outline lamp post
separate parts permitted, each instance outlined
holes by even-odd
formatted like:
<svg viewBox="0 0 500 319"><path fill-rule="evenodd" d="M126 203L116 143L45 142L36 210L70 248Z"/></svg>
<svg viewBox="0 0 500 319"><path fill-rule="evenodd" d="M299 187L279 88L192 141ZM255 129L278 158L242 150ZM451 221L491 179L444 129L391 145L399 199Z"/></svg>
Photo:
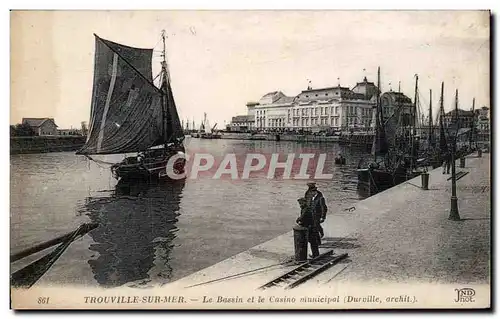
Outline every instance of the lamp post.
<svg viewBox="0 0 500 319"><path fill-rule="evenodd" d="M455 162L456 144L458 132L458 90L456 90L455 103L455 120L456 130L453 136L452 147L451 157L452 181L452 187L451 206L448 220L458 221L461 219L459 214L458 207L458 201L456 191L456 169Z"/></svg>

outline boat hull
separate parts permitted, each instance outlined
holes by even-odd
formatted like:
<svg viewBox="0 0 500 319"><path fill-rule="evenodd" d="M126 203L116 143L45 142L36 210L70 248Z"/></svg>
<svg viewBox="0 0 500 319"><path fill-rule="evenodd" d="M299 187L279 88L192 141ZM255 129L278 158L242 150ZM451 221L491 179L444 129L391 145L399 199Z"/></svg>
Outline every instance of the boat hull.
<svg viewBox="0 0 500 319"><path fill-rule="evenodd" d="M202 134L200 137L200 138L205 139L221 139L221 135L211 134Z"/></svg>
<svg viewBox="0 0 500 319"><path fill-rule="evenodd" d="M363 196L368 197L388 189L420 175L420 172L413 172L401 171L391 172L384 170L380 169L369 168L357 169L358 179L358 192Z"/></svg>
<svg viewBox="0 0 500 319"><path fill-rule="evenodd" d="M111 169L114 177L119 180L131 181L135 180L140 181L146 181L166 179L171 179L167 171L167 166L170 159L173 155L167 156L163 156L154 158L150 158L146 161L140 162L134 162L134 158L128 158L121 162L112 166ZM186 161L182 158L180 158L175 161L173 168L173 172L176 174L184 174Z"/></svg>

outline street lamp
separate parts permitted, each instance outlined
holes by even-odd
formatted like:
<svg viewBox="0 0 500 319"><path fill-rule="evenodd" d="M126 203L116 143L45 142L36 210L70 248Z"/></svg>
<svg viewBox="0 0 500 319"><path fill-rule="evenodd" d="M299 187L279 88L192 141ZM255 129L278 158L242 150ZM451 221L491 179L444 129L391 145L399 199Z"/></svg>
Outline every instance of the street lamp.
<svg viewBox="0 0 500 319"><path fill-rule="evenodd" d="M451 205L449 217L449 220L457 221L461 220L458 209L458 201L456 191L456 169L455 162L456 144L458 132L458 90L457 88L455 99L455 120L456 130L453 136L452 147L451 157L452 181L452 188Z"/></svg>

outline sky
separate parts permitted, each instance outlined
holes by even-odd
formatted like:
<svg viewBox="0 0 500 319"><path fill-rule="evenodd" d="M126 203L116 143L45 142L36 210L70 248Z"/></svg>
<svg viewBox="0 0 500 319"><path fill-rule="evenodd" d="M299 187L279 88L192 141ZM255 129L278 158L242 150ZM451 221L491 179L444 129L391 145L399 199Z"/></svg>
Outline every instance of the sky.
<svg viewBox="0 0 500 319"><path fill-rule="evenodd" d="M60 128L80 127L80 122L89 120L92 89L95 33L102 38L130 46L156 49L153 64L154 76L160 69L161 30L165 29L168 36L166 45L173 90L180 117L199 124L205 111L210 122L222 126L230 121L232 116L246 114L246 102L259 100L266 93L279 90L290 96L296 95L306 88L310 79L314 88L342 85L351 88L365 76L376 83L377 66L381 67L381 91L396 90L401 81L401 91L413 99L416 73L419 77L419 90L423 107L428 107L429 89L433 89L433 104L437 110L441 80L445 83L445 111L453 108L455 90L459 89L459 108L470 109L474 97L477 107L490 106L490 74L489 11L318 11L12 11L11 16L11 101L10 124L19 123L23 117L53 117Z"/></svg>

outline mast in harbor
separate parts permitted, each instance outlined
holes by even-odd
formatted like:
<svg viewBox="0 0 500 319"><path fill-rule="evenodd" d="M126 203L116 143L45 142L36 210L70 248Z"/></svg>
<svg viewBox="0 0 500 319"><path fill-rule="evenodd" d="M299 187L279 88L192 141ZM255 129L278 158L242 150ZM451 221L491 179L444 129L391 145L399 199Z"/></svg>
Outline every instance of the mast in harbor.
<svg viewBox="0 0 500 319"><path fill-rule="evenodd" d="M411 117L410 138L411 138L410 145L410 156L411 160L410 165L410 169L413 170L414 166L414 161L416 160L415 155L416 155L415 148L415 143L416 131L418 120L417 108L418 106L418 74L415 74L415 88L414 105Z"/></svg>
<svg viewBox="0 0 500 319"><path fill-rule="evenodd" d="M443 81L441 85L440 106L439 122L440 132L440 138L439 142L440 148L440 156L444 155L448 150L448 148L445 131L444 126L444 115L445 117L444 108L444 83Z"/></svg>
<svg viewBox="0 0 500 319"><path fill-rule="evenodd" d="M430 89L429 111L429 117L428 121L429 127L429 147L433 147L435 146L433 132L433 123L432 104L432 89Z"/></svg>
<svg viewBox="0 0 500 319"><path fill-rule="evenodd" d="M376 113L375 122L375 145L373 154L374 156L374 161L377 162L377 155L380 141L377 139L379 139L380 131L380 67L378 67L377 74L377 89L376 100L376 104L375 115Z"/></svg>
<svg viewBox="0 0 500 319"><path fill-rule="evenodd" d="M475 138L475 121L476 117L475 112L475 98L473 98L472 107L472 119L470 136L470 140L469 147L472 148L472 145Z"/></svg>
<svg viewBox="0 0 500 319"><path fill-rule="evenodd" d="M168 135L166 131L169 128L166 125L167 109L166 105L167 85L166 86L167 80L167 75L166 52L166 44L165 42L166 34L165 30L162 30L161 35L163 44L162 57L163 59L161 63L161 80L162 78L161 87L161 93L162 91L161 99L162 107L161 105L162 113L162 131L163 137L164 147L165 149L167 145L167 141L166 139Z"/></svg>

